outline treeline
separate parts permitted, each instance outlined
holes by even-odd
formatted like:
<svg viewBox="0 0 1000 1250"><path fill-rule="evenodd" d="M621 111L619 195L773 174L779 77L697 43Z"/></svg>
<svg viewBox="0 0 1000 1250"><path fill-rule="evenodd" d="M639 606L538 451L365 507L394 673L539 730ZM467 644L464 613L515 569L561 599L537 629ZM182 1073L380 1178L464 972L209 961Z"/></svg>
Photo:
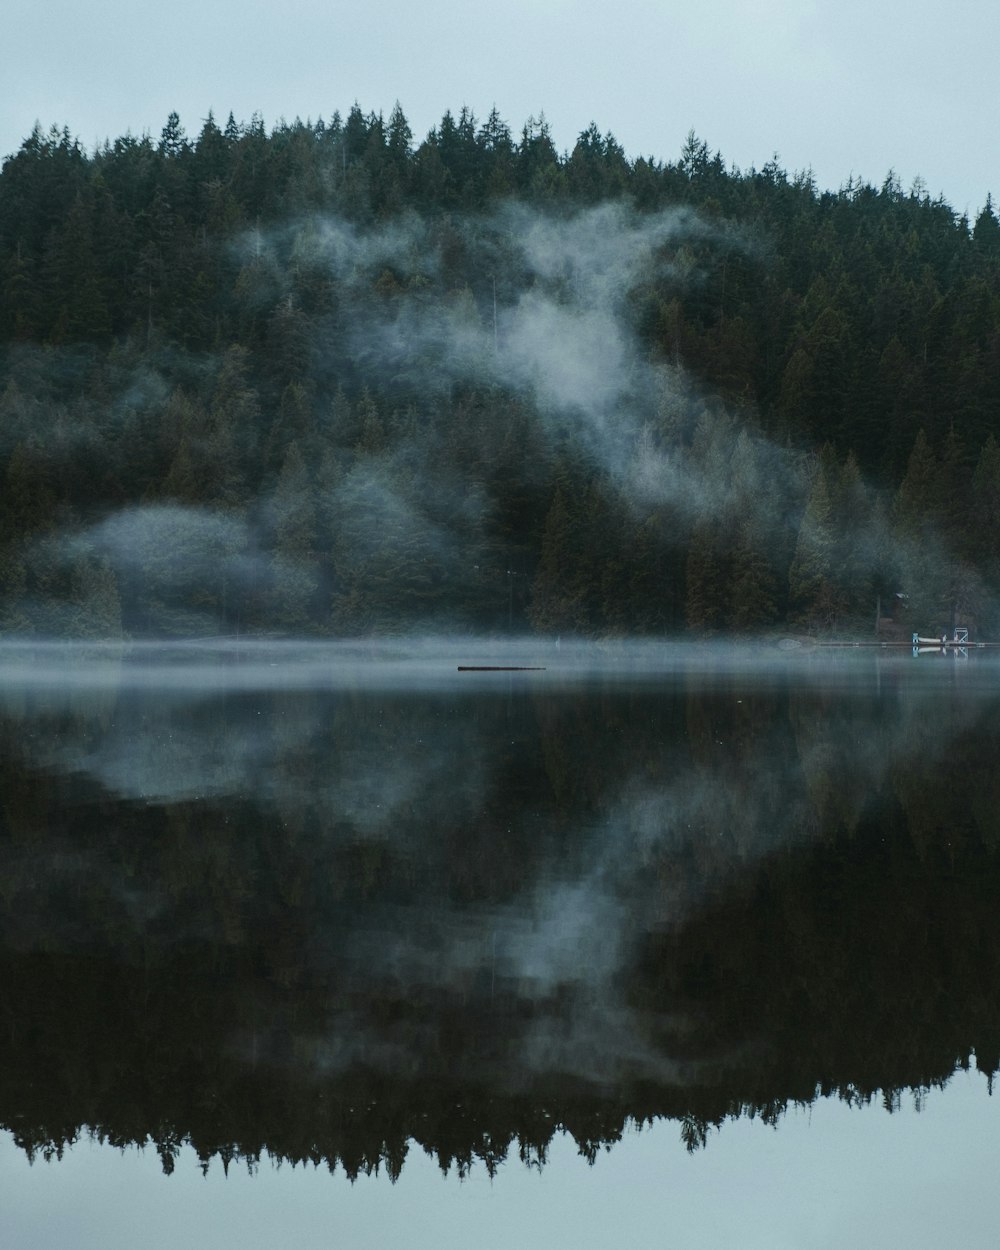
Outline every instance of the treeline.
<svg viewBox="0 0 1000 1250"><path fill-rule="evenodd" d="M821 192L808 173L730 168L692 133L675 162L627 158L614 137L589 126L569 153L558 153L544 121L529 120L518 136L498 115L449 114L418 144L398 104L387 119L357 108L318 123L204 122L193 139L172 114L159 137L126 135L88 154L66 130L34 131L0 173L0 612L7 631L84 634L264 631L364 633L407 625L593 633L742 630L789 624L811 629L872 628L878 602L898 628L996 627L1000 572L991 538L1000 512L1000 223L989 197L974 222L894 178ZM560 326L583 353L588 315L597 358L616 333L628 351L609 359L610 395L582 438L578 412L590 410L559 371ZM579 268L618 237L646 249L649 265L600 271L605 284L580 287ZM530 300L556 311L535 337L535 373L523 372L525 341L512 333ZM564 269L543 272L524 239L540 224L562 234Z"/></svg>

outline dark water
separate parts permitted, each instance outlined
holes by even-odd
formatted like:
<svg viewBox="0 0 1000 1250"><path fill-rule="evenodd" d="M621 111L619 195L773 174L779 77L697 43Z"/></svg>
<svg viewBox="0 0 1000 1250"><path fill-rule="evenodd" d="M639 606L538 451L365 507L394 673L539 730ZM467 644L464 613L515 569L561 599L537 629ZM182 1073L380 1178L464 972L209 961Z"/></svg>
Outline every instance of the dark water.
<svg viewBox="0 0 1000 1250"><path fill-rule="evenodd" d="M0 1101L0 1231L34 1228L38 1245L67 1244L54 1213L96 1201L94 1245L184 1196L194 1238L217 1244L230 1204L260 1212L232 1244L251 1245L275 1211L297 1244L327 1244L337 1220L354 1210L351 1244L557 1243L556 1226L581 1217L580 1244L595 1244L609 1194L628 1195L628 1218L678 1232L678 1244L734 1244L724 1213L741 1221L740 1245L853 1245L865 1211L910 1213L909 1246L944 1219L965 1245L994 1245L996 1203L973 1169L999 1141L989 1088L1000 1058L1000 669L987 660L861 652L835 656L768 649L510 647L457 643L330 647L0 648ZM458 673L458 664L544 664L543 672ZM504 1224L514 1198L532 1233ZM428 1237L416 1236L408 1202L423 1215ZM777 1184L788 1228L772 1219Z"/></svg>

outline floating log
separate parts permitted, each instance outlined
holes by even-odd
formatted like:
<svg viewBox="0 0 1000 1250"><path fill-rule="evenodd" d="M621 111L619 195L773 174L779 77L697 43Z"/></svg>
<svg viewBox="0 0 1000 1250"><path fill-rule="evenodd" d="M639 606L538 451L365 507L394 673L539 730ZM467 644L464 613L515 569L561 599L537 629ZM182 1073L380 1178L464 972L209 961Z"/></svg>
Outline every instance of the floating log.
<svg viewBox="0 0 1000 1250"><path fill-rule="evenodd" d="M509 666L487 665L458 665L458 671L463 672L501 672L524 671L545 671L545 666Z"/></svg>

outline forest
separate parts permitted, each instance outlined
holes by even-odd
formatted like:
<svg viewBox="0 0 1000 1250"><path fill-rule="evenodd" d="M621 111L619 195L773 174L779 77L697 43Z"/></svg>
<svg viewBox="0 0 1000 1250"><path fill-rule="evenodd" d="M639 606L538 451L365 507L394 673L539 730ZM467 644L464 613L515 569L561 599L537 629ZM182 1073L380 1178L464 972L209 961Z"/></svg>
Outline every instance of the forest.
<svg viewBox="0 0 1000 1250"><path fill-rule="evenodd" d="M617 139L592 124L560 154L542 117L515 131L494 110L482 121L463 107L417 141L398 103L387 117L355 107L324 122L203 121L192 136L172 113L159 136L126 134L88 153L67 129L36 127L0 173L0 628L7 634L72 637L350 636L420 629L614 636L770 632L896 637L963 624L985 639L1000 631L1000 561L993 535L1000 516L1000 221L989 195L973 221L895 177L821 190L809 172L732 167L692 132L675 160L628 159Z"/></svg>

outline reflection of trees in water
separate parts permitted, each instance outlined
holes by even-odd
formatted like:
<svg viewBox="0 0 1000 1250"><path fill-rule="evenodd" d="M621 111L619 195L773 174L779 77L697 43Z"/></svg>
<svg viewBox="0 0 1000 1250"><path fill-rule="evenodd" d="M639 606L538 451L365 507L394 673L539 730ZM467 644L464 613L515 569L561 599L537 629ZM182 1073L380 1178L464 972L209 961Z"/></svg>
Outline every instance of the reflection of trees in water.
<svg viewBox="0 0 1000 1250"><path fill-rule="evenodd" d="M1000 1007L988 994L999 973L996 740L987 702L885 679L880 695L805 685L776 690L741 678L655 690L592 686L576 693L508 692L479 698L353 693L126 699L89 717L78 708L17 709L4 728L0 894L0 1117L27 1151L57 1150L87 1126L117 1144L153 1138L168 1168L184 1140L207 1159L320 1158L356 1174L379 1167L396 1176L412 1140L462 1172L477 1158L493 1168L512 1151L540 1163L556 1130L566 1127L590 1157L634 1123L669 1115L691 1149L730 1115L779 1118L785 1105L829 1093L860 1101L940 1083L972 1052L988 1073L1000 1066Z"/></svg>

